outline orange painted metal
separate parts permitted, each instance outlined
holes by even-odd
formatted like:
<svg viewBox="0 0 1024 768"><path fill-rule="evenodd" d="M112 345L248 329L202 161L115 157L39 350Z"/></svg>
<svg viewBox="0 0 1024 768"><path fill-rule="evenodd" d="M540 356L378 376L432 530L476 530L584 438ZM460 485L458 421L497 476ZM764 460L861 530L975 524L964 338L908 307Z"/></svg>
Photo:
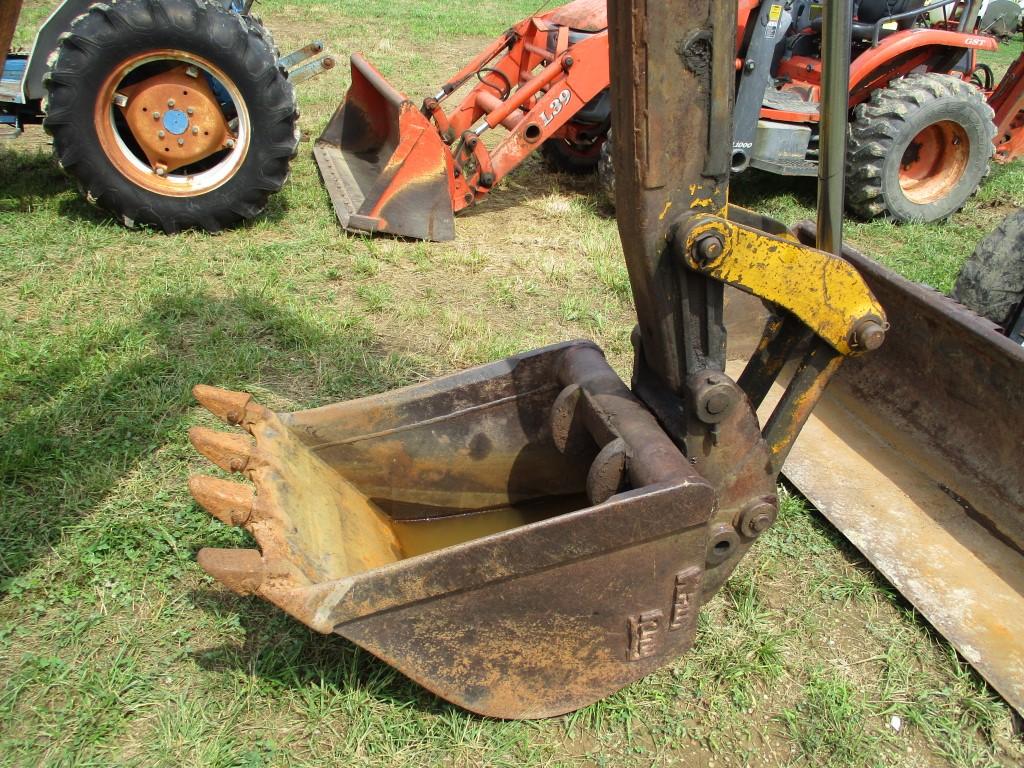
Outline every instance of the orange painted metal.
<svg viewBox="0 0 1024 768"><path fill-rule="evenodd" d="M314 149L341 223L348 229L441 240L454 238L454 215L484 199L503 177L548 139L560 140L587 156L599 152L604 128L595 125L592 137L572 118L609 85L607 14L602 0L578 0L549 12L523 20L491 43L419 107L395 89L360 56L353 57L353 87ZM940 29L913 28L888 35L876 46L864 50L852 61L850 107L865 101L874 90L923 66L929 71L951 72L965 52L996 50L994 38ZM779 76L789 81L785 88L807 90L813 102L820 87L821 61L807 56L793 56L780 62ZM738 0L737 51L741 67L747 30L761 7L761 0ZM800 124L817 123L817 114L764 108L761 119ZM1005 153L1013 156L1024 150L1024 140L1012 138L1020 129L1005 131ZM497 129L504 131L498 142L480 140L480 135ZM445 105L457 92L461 99L449 110ZM1021 108L1009 106L1011 126Z"/></svg>
<svg viewBox="0 0 1024 768"><path fill-rule="evenodd" d="M997 127L997 143L996 159L1000 162L1009 162L1024 155L1024 53L1011 66L991 96L989 102L995 112L995 123Z"/></svg>
<svg viewBox="0 0 1024 768"><path fill-rule="evenodd" d="M17 23L23 4L23 0L4 0L0 5L0 65L9 49L13 38Z"/></svg>
<svg viewBox="0 0 1024 768"><path fill-rule="evenodd" d="M945 197L961 179L968 165L970 142L965 130L958 124L952 121L942 121L927 127L912 140L902 159L899 175L901 188L909 200L920 205L930 204Z"/></svg>
<svg viewBox="0 0 1024 768"><path fill-rule="evenodd" d="M382 75L358 54L352 57L352 82L345 101L314 146L314 154L342 226L362 232L382 232L428 240L447 240L455 237L451 201L454 166L452 154L433 125L413 103L389 85Z"/></svg>
<svg viewBox="0 0 1024 768"><path fill-rule="evenodd" d="M226 143L232 136L219 103L205 77L198 73L194 77L187 74L189 66L185 64L117 91L127 97L127 103L120 108L134 137L154 169L161 165L169 172L200 161L224 149ZM187 125L180 136L167 129L164 118L170 109L186 114Z"/></svg>
<svg viewBox="0 0 1024 768"><path fill-rule="evenodd" d="M111 164L124 176L140 187L166 196L187 197L207 192L229 179L245 158L248 141L240 141L237 147L230 147L233 136L203 71L207 72L231 89L231 81L211 63L191 54L171 49L158 49L132 56L117 66L100 86L93 113L93 122L97 140ZM221 162L220 171L201 180L189 175L170 175L175 171L206 159L225 149L231 150ZM176 62L180 64L140 82L122 85L126 77L139 68L155 62ZM165 112L173 109L182 113L184 130L177 134L167 128ZM120 112L130 137L123 134L115 119L115 110ZM144 156L145 162L127 145L125 138L133 139ZM247 121L244 105L236 94L240 117ZM187 71L198 71L196 78Z"/></svg>
<svg viewBox="0 0 1024 768"><path fill-rule="evenodd" d="M867 100L873 91L923 65L928 67L928 71L951 72L965 51L996 51L999 43L993 37L982 35L971 35L945 30L917 28L898 32L884 38L880 44L863 52L852 61L850 76L851 107Z"/></svg>
<svg viewBox="0 0 1024 768"><path fill-rule="evenodd" d="M601 136L587 137L569 121L609 85L607 22L604 2L579 0L543 15L526 19L495 40L420 107L390 85L361 55L352 56L352 87L313 150L342 225L349 229L444 241L454 237L454 214L484 199L495 185L546 140L557 139L580 144L581 152L598 149ZM453 109L446 112L442 104L456 92L470 87ZM486 144L479 137L498 128L505 129L499 141Z"/></svg>

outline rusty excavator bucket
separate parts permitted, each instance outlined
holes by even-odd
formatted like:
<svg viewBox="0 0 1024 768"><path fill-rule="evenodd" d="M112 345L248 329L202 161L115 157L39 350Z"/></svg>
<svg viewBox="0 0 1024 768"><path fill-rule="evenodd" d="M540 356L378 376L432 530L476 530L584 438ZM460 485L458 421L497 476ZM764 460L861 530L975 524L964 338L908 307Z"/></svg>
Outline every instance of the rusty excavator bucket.
<svg viewBox="0 0 1024 768"><path fill-rule="evenodd" d="M314 156L340 222L344 228L369 233L380 232L426 240L450 240L454 238L454 217L449 186L450 153L432 124L414 103L391 86L376 69L357 53L351 57L351 87L314 147Z"/></svg>
<svg viewBox="0 0 1024 768"><path fill-rule="evenodd" d="M613 0L609 4L619 227L638 315L631 383L627 386L590 341L568 342L388 393L294 413L272 413L244 393L197 385L198 402L241 433L193 428L191 442L221 470L242 474L250 485L210 475L191 479L191 493L213 516L252 533L254 549L200 551L200 566L235 592L260 596L315 630L350 639L443 698L480 714L511 719L562 714L604 697L684 653L694 643L697 614L775 517L781 467L903 588L945 594L922 609L1016 706L1020 706L1021 579L1020 556L1022 361L975 318L842 247L836 219L820 251L810 229L796 231L727 204L731 148L720 140L731 124L737 3L718 0L671 3ZM352 194L371 173L401 172L398 122L409 117L409 105L359 62L350 98L332 123L344 155L343 189ZM845 121L825 112L822 131L823 190L842 189L841 154L829 151L845 134ZM370 210L354 195L343 200L349 215L377 217L382 228L405 210L398 197ZM847 2L825 5L825 25L833 37L851 17ZM845 105L845 80L826 56L825 81ZM893 306L893 348L887 355L885 306ZM1002 424L1013 424L1015 438L984 440ZM375 98L388 102L389 120L377 122ZM424 190L443 176L440 166L424 174Z"/></svg>

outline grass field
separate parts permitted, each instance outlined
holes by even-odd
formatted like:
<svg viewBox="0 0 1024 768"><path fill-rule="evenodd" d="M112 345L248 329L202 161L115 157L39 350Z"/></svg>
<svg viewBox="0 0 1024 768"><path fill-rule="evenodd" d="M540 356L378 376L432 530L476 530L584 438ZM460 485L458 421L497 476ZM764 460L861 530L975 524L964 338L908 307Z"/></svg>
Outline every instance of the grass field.
<svg viewBox="0 0 1024 768"><path fill-rule="evenodd" d="M184 488L187 475L205 466L184 438L188 426L212 421L194 405L189 389L199 381L253 392L270 407L291 410L376 392L561 339L584 336L599 341L620 371L628 368L632 305L616 232L593 180L552 175L532 158L483 205L458 219L456 243L426 244L349 237L339 231L305 143L288 185L256 223L219 236L125 231L88 205L29 138L0 151L0 765L275 766L742 766L987 766L1024 764L1009 709L826 522L783 489L781 521L761 539L727 586L702 612L696 650L648 679L573 715L540 722L503 722L478 718L438 700L346 641L316 635L260 600L237 598L206 577L193 561L201 546L245 546L246 534L226 528L195 506ZM484 39L537 8L538 0L481 0L456 13L438 0L299 2L268 0L258 8L284 49L320 36L338 54L362 49L403 91L426 94ZM1011 208L1024 205L1024 167L996 167L979 195L948 223L933 225L850 224L849 240L899 271L946 291L975 242ZM814 183L758 175L736 188L735 201L789 221L813 216ZM348 86L341 67L301 87L302 127L316 136Z"/></svg>

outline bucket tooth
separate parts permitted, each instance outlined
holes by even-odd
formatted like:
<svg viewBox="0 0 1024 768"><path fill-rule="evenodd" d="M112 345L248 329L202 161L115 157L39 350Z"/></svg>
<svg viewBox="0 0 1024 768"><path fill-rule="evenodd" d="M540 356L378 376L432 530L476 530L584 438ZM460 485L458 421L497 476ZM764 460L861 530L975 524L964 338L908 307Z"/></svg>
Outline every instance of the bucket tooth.
<svg viewBox="0 0 1024 768"><path fill-rule="evenodd" d="M211 413L232 426L245 425L257 419L265 409L253 400L252 396L248 393L229 390L202 384L194 386L192 392L198 402Z"/></svg>
<svg viewBox="0 0 1024 768"><path fill-rule="evenodd" d="M241 526L247 525L252 517L255 500L255 493L250 487L237 483L205 475L197 475L189 478L189 490L198 503L213 516L228 525Z"/></svg>
<svg viewBox="0 0 1024 768"><path fill-rule="evenodd" d="M259 551L254 549L230 549L204 548L197 554L197 562L205 571L237 594L244 595L256 594L266 579L266 570L263 558Z"/></svg>
<svg viewBox="0 0 1024 768"><path fill-rule="evenodd" d="M229 434L203 427L194 427L189 430L189 439L195 448L219 467L230 472L244 472L248 467L252 453L253 445L251 440L241 435Z"/></svg>

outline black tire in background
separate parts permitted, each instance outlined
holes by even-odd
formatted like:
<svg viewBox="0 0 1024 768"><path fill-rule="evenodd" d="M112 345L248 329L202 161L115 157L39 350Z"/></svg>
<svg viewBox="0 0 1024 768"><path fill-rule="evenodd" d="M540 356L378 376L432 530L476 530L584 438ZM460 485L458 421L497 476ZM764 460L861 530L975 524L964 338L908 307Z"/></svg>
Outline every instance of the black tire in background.
<svg viewBox="0 0 1024 768"><path fill-rule="evenodd" d="M602 146L598 166L598 180L607 202L614 210L615 206L615 175L613 159L613 144L612 131L609 130Z"/></svg>
<svg viewBox="0 0 1024 768"><path fill-rule="evenodd" d="M567 140L560 138L553 138L545 141L541 146L541 153L549 168L554 171L582 175L594 172L598 167L600 151L600 146L577 147Z"/></svg>
<svg viewBox="0 0 1024 768"><path fill-rule="evenodd" d="M1008 330L1024 300L1024 209L1011 213L991 234L981 241L962 269L955 285L952 295L955 300L1003 328Z"/></svg>
<svg viewBox="0 0 1024 768"><path fill-rule="evenodd" d="M994 113L979 89L956 77L933 73L907 75L875 91L869 101L857 107L850 127L846 187L847 205L851 212L866 219L886 214L896 221L934 221L946 218L961 208L987 175L994 152ZM940 149L947 162L924 163L930 137L941 134L952 138ZM910 177L915 173L926 174L921 181Z"/></svg>
<svg viewBox="0 0 1024 768"><path fill-rule="evenodd" d="M278 65L273 41L257 21L242 17L206 0L122 0L111 4L97 3L75 21L62 39L46 81L47 93L44 127L53 137L55 155L62 169L76 180L83 195L127 226L148 225L170 233L195 227L213 232L254 217L263 210L270 195L279 191L289 176L289 164L298 149L297 112L294 88ZM249 130L245 154L220 185L194 194L163 194L141 185L120 170L101 144L94 117L100 86L127 61L154 51L176 51L208 62L220 70L244 102Z"/></svg>

